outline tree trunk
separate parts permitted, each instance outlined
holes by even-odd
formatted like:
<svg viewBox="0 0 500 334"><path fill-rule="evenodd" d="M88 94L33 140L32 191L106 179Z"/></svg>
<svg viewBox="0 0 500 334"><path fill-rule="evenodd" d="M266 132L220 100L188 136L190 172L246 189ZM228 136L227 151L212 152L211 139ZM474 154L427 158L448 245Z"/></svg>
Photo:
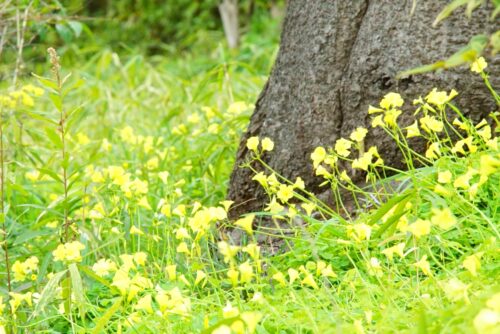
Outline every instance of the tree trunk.
<svg viewBox="0 0 500 334"><path fill-rule="evenodd" d="M488 20L491 10L482 5L468 21L463 11L456 12L436 28L432 28L433 20L448 1L417 1L412 14L414 2L410 0L404 1L380 0L375 1L289 0L283 28L279 54L269 79L258 100L247 131L242 137L230 182L228 198L236 202L231 213L233 219L243 213L261 210L268 199L256 181L251 180L252 172L238 167L247 157L246 141L250 136L269 137L275 142L275 149L263 157L269 165L291 180L300 175L304 180L308 189L316 193L320 192L319 183L323 180L314 176L310 155L316 146L332 147L339 137L346 137L358 126L371 127L367 111L369 105L377 105L382 97L390 91L400 92L406 102L399 122L406 125L411 123L411 101L436 87L440 90L456 89L460 95L454 100L468 116L476 120L486 116L497 107L479 75L470 72L466 66L444 71L413 76L400 80L394 79L398 72L445 58L465 46L471 37L480 33L490 33L495 30L495 22ZM394 144L379 130L371 129L365 141L365 148L376 144L386 165L402 167L402 161ZM499 87L498 72L499 57L489 60L490 79L494 87Z"/></svg>

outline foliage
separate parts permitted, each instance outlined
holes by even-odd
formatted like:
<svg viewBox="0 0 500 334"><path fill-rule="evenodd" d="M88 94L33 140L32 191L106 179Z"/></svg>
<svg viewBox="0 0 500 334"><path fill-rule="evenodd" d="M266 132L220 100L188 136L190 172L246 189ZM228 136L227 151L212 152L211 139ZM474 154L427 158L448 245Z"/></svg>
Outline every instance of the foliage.
<svg viewBox="0 0 500 334"><path fill-rule="evenodd" d="M364 148L364 138L370 129L358 128L350 136L310 153L315 172L331 190L338 206L331 208L306 189L301 179L286 180L264 163L263 155L273 154L273 138L249 138L247 146L254 154L244 167L255 169L254 182L259 182L270 196L267 208L231 222L226 216L233 203L223 200L238 141L257 97L276 55L277 22L267 22L244 36L240 51L231 54L221 46L177 54L174 58L121 55L104 48L70 70L54 49L49 50L51 72L23 80L19 86L4 89L0 95L0 210L1 238L0 285L0 333L42 332L47 333L275 333L390 332L495 333L500 323L500 288L498 281L500 202L498 191L500 186L499 113L474 125L452 102L457 93L434 90L414 99L416 123L403 125L398 122L404 100L396 92L388 93L376 107L369 107L374 127L381 127L399 146L408 168L403 171L386 166L376 147ZM486 59L476 58L470 68L483 78L497 104L500 100L489 80ZM366 175L368 187L359 187L351 181L353 173ZM412 149L413 138L428 143L423 154ZM353 194L354 206L346 209L345 193ZM262 26L271 31L262 38ZM386 170L396 175L385 178Z"/></svg>

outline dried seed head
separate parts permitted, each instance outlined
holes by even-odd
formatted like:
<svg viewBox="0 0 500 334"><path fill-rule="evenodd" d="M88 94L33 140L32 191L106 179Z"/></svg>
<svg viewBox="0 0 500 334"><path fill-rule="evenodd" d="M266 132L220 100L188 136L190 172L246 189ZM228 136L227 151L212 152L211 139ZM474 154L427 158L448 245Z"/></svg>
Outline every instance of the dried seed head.
<svg viewBox="0 0 500 334"><path fill-rule="evenodd" d="M58 57L56 50L53 48L51 47L47 49L47 51L49 55L51 64L52 64L52 70L54 73L54 74L58 75L59 69L60 69L59 56Z"/></svg>

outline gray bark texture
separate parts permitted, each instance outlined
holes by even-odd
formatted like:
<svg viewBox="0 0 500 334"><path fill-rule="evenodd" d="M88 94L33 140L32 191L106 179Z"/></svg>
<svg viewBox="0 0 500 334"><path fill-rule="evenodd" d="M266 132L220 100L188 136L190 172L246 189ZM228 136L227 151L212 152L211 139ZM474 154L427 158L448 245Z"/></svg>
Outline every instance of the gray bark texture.
<svg viewBox="0 0 500 334"><path fill-rule="evenodd" d="M314 175L310 155L316 146L332 147L337 139L348 136L356 127L363 126L369 128L371 123L367 111L370 104L376 106L384 95L391 91L399 92L405 100L404 112L398 122L408 126L412 121L412 100L424 96L435 87L442 90L456 89L460 95L453 101L471 118L477 121L496 109L495 103L478 74L471 73L467 66L395 80L396 73L446 58L466 45L471 37L480 33L492 33L498 26L498 22L490 21L491 8L483 6L475 11L471 19L467 19L464 11L459 10L434 29L431 24L448 1L417 1L412 14L413 1L379 0L375 1L291 0L288 5L283 28L279 53L270 77L259 98L246 133L242 137L229 187L228 198L236 202L229 216L236 218L244 213L261 210L268 200L258 183L252 180L252 171L238 167L249 157L245 143L250 136L269 137L275 142L274 151L264 154L264 160L281 174L293 181L298 175L303 178L309 191L320 193L319 184L322 180ZM395 145L380 131L371 128L365 142L365 148L376 144L386 165L402 167L401 157ZM489 59L488 70L493 87L499 87L498 68L500 61L499 56Z"/></svg>

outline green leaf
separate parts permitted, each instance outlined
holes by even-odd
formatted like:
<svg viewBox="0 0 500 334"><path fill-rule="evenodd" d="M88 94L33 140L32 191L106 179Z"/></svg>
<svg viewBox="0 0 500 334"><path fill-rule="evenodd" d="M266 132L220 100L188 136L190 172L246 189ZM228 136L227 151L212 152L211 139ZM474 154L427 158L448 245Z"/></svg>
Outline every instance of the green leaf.
<svg viewBox="0 0 500 334"><path fill-rule="evenodd" d="M111 288L111 286L109 282L103 278L97 275L92 269L87 266L80 265L79 268L81 271L91 278L109 288Z"/></svg>
<svg viewBox="0 0 500 334"><path fill-rule="evenodd" d="M54 93L50 93L49 96L54 105L59 112L63 111L62 110L62 100L59 94Z"/></svg>
<svg viewBox="0 0 500 334"><path fill-rule="evenodd" d="M52 80L51 79L39 76L33 73L32 74L33 76L38 79L39 82L46 88L51 91L56 92L58 89L57 83Z"/></svg>
<svg viewBox="0 0 500 334"><path fill-rule="evenodd" d="M446 69L458 66L467 63L471 62L481 55L488 43L488 36L484 35L477 35L472 37L467 45L461 49L445 60L441 60L429 65L425 65L412 69L404 71L400 73L395 77L398 79L411 75L423 73L440 69Z"/></svg>
<svg viewBox="0 0 500 334"><path fill-rule="evenodd" d="M67 270L57 273L52 277L44 288L41 294L39 302L37 303L33 312L29 318L34 318L42 312L43 312L45 307L53 300L57 297L56 291L60 281L62 277L66 274Z"/></svg>
<svg viewBox="0 0 500 334"><path fill-rule="evenodd" d="M67 22L68 26L73 30L75 37L77 37L78 38L81 34L83 29L83 25L80 22L71 20Z"/></svg>
<svg viewBox="0 0 500 334"><path fill-rule="evenodd" d="M45 127L45 132L48 138L56 147L57 149L61 149L62 147L62 142L60 134L53 128L51 127Z"/></svg>
<svg viewBox="0 0 500 334"><path fill-rule="evenodd" d="M73 263L69 265L69 269L71 280L71 286L72 294L74 297L75 303L80 313L80 317L84 319L86 311L85 308L85 295L83 287L83 284L77 265Z"/></svg>
<svg viewBox="0 0 500 334"><path fill-rule="evenodd" d="M434 28L440 22L449 16L454 11L460 7L465 5L471 0L454 0L446 6L443 9L438 15L435 20L433 24Z"/></svg>
<svg viewBox="0 0 500 334"><path fill-rule="evenodd" d="M54 180L57 182L63 183L62 182L62 180L59 175L55 172L49 169L43 168L37 168L37 170L41 172L41 173L49 176Z"/></svg>
<svg viewBox="0 0 500 334"><path fill-rule="evenodd" d="M405 194L399 196L395 196L378 208L378 210L372 215L370 220L367 225L373 225L378 222L381 218L395 206L399 203L407 198L415 192L412 190L410 191L409 191Z"/></svg>
<svg viewBox="0 0 500 334"><path fill-rule="evenodd" d="M99 334L105 332L106 325L110 322L109 321L113 316L121 307L122 301L123 301L123 297L119 297L115 302L96 322L96 326L94 328L91 333L94 334Z"/></svg>
<svg viewBox="0 0 500 334"><path fill-rule="evenodd" d="M69 43L72 41L73 37L73 31L64 23L57 23L55 26L55 28L59 36L63 39L65 43Z"/></svg>

